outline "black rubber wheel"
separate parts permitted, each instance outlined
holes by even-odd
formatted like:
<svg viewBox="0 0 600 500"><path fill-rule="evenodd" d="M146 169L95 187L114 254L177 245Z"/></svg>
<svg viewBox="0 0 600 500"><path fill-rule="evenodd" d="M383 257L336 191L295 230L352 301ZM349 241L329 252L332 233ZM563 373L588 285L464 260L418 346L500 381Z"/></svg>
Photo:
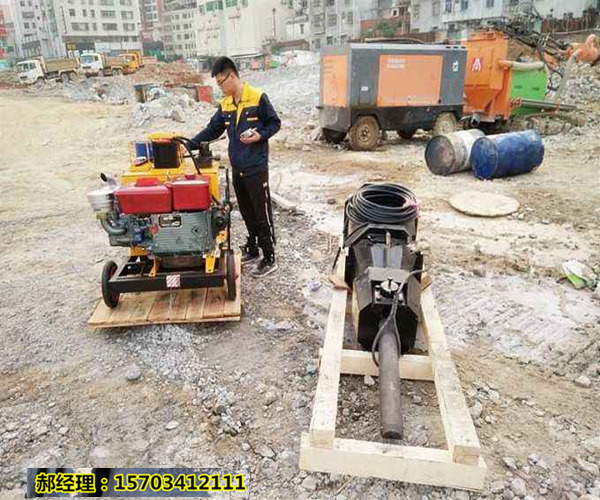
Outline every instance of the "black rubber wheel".
<svg viewBox="0 0 600 500"><path fill-rule="evenodd" d="M236 296L236 266L234 252L230 250L226 254L226 268L227 296L228 300L235 300Z"/></svg>
<svg viewBox="0 0 600 500"><path fill-rule="evenodd" d="M112 260L106 262L103 269L102 274L102 293L103 299L106 305L111 308L115 308L118 304L120 297L120 292L110 291L109 281L115 273L117 269L117 264Z"/></svg>
<svg viewBox="0 0 600 500"><path fill-rule="evenodd" d="M408 130L398 130L397 133L401 138L408 140L412 138L416 132L416 129L412 129Z"/></svg>
<svg viewBox="0 0 600 500"><path fill-rule="evenodd" d="M67 73L62 73L60 76L60 81L64 84L65 84L69 81L69 77Z"/></svg>
<svg viewBox="0 0 600 500"><path fill-rule="evenodd" d="M380 128L376 119L372 116L360 116L352 126L348 134L350 143L353 150L357 150L366 151L371 150L377 146L380 135Z"/></svg>
<svg viewBox="0 0 600 500"><path fill-rule="evenodd" d="M346 132L342 132L334 130L323 128L322 133L324 138L327 142L335 144L339 144L346 136Z"/></svg>

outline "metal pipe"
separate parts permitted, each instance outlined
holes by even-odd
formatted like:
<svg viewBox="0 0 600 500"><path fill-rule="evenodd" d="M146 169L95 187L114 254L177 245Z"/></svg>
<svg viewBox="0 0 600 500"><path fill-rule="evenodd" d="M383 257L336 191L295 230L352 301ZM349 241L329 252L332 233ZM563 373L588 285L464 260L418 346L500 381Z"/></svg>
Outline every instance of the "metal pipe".
<svg viewBox="0 0 600 500"><path fill-rule="evenodd" d="M402 439L403 433L403 427L399 367L399 361L398 342L393 329L382 325L384 329L381 334L378 345L379 359L380 412L380 430L382 438L391 439Z"/></svg>
<svg viewBox="0 0 600 500"><path fill-rule="evenodd" d="M544 63L540 61L530 62L522 62L505 60L501 60L497 63L502 67L507 68L511 68L515 71L531 71L543 69L545 67Z"/></svg>
<svg viewBox="0 0 600 500"><path fill-rule="evenodd" d="M103 228L109 235L118 236L125 234L127 230L125 227L113 226L110 221L105 217L101 217L100 221Z"/></svg>

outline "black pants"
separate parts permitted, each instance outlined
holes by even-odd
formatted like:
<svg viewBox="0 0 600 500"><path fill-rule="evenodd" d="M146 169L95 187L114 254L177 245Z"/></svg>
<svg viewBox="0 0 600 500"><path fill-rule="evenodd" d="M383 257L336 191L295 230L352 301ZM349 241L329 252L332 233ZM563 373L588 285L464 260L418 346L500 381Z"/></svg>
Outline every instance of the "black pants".
<svg viewBox="0 0 600 500"><path fill-rule="evenodd" d="M273 225L268 171L256 173L248 176L234 171L233 176L233 184L241 214L244 220L249 236L250 245L258 245L263 251L263 255L267 257L274 256L275 233Z"/></svg>

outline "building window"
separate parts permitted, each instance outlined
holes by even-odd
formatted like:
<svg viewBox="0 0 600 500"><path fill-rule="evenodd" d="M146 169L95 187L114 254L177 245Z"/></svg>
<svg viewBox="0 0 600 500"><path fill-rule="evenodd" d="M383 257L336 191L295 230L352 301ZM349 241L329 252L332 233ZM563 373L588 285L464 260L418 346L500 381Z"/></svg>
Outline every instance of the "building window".
<svg viewBox="0 0 600 500"><path fill-rule="evenodd" d="M237 6L238 3L237 0L225 0L225 7L232 7Z"/></svg>
<svg viewBox="0 0 600 500"><path fill-rule="evenodd" d="M92 23L92 27L93 31L97 31L97 25L96 23Z"/></svg>
<svg viewBox="0 0 600 500"><path fill-rule="evenodd" d="M461 11L469 10L468 9L468 0L461 0Z"/></svg>
<svg viewBox="0 0 600 500"><path fill-rule="evenodd" d="M313 7L320 7L321 5L321 0L313 0L312 3ZM319 49L320 47L320 39L319 41Z"/></svg>
<svg viewBox="0 0 600 500"><path fill-rule="evenodd" d="M440 12L440 4L439 0L432 2L432 15L435 16L439 16Z"/></svg>
<svg viewBox="0 0 600 500"><path fill-rule="evenodd" d="M29 23L24 23L24 27L25 29L29 29Z"/></svg>
<svg viewBox="0 0 600 500"><path fill-rule="evenodd" d="M91 9L90 10L90 16L93 18L95 18L95 10Z"/></svg>
<svg viewBox="0 0 600 500"><path fill-rule="evenodd" d="M335 14L329 14L327 18L327 24L329 27L336 26L337 24L337 15Z"/></svg>
<svg viewBox="0 0 600 500"><path fill-rule="evenodd" d="M114 0L100 0L100 5L107 6L114 6Z"/></svg>
<svg viewBox="0 0 600 500"><path fill-rule="evenodd" d="M121 14L121 18L124 19L133 19L133 12L129 11L122 11Z"/></svg>
<svg viewBox="0 0 600 500"><path fill-rule="evenodd" d="M323 26L324 14L318 14L320 15L315 15L313 18L313 26L316 28L320 28Z"/></svg>
<svg viewBox="0 0 600 500"><path fill-rule="evenodd" d="M123 6L132 6L132 0L120 0L120 5Z"/></svg>
<svg viewBox="0 0 600 500"><path fill-rule="evenodd" d="M412 16L413 20L419 20L420 16L420 5L413 5L413 9Z"/></svg>
<svg viewBox="0 0 600 500"><path fill-rule="evenodd" d="M452 13L452 0L445 0L445 7L444 12L447 13Z"/></svg>
<svg viewBox="0 0 600 500"><path fill-rule="evenodd" d="M303 35L304 33L304 24L300 24L300 34Z"/></svg>
<svg viewBox="0 0 600 500"><path fill-rule="evenodd" d="M69 9L69 16L71 17L75 17L76 14L75 9Z"/></svg>
<svg viewBox="0 0 600 500"><path fill-rule="evenodd" d="M346 23L351 26L353 25L353 12L347 12L346 15Z"/></svg>
<svg viewBox="0 0 600 500"><path fill-rule="evenodd" d="M314 49L316 50L320 50L321 48L321 40L319 39L315 39L314 42Z"/></svg>
<svg viewBox="0 0 600 500"><path fill-rule="evenodd" d="M333 43L333 38L332 36L328 36L326 40L327 45L332 45Z"/></svg>
<svg viewBox="0 0 600 500"><path fill-rule="evenodd" d="M86 9L82 9L82 15L83 17L87 17L87 11Z"/></svg>
<svg viewBox="0 0 600 500"><path fill-rule="evenodd" d="M489 8L493 8L494 6L494 0L486 0L486 7Z"/></svg>
<svg viewBox="0 0 600 500"><path fill-rule="evenodd" d="M118 27L116 23L104 23L103 22L102 27L105 31L117 31L118 29Z"/></svg>
<svg viewBox="0 0 600 500"><path fill-rule="evenodd" d="M116 16L116 11L103 11L105 10L101 11L101 17L104 18L115 18Z"/></svg>

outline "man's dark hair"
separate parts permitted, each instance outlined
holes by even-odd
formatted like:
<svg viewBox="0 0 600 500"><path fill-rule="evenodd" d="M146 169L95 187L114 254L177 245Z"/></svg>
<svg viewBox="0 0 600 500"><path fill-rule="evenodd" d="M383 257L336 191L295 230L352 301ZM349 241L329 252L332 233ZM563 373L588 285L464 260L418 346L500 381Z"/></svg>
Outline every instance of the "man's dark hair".
<svg viewBox="0 0 600 500"><path fill-rule="evenodd" d="M214 77L218 74L228 72L228 73L232 72L239 77L237 68L233 60L227 57L223 56L217 59L213 64L211 74L212 77Z"/></svg>

